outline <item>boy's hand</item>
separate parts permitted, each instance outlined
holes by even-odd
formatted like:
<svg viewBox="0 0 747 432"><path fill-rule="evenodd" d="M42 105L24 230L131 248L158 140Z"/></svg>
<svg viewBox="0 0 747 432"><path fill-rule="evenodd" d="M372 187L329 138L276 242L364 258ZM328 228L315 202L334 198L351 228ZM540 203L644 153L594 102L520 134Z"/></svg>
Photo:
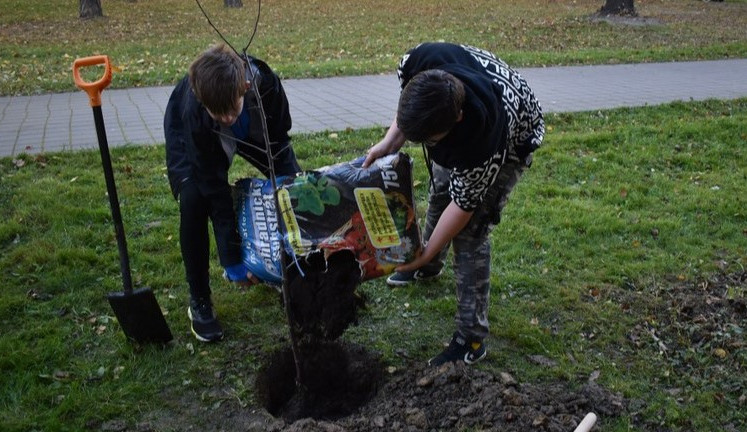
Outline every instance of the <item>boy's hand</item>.
<svg viewBox="0 0 747 432"><path fill-rule="evenodd" d="M224 268L223 277L227 280L238 284L244 286L251 286L260 283L258 279L249 272L249 270L243 263L239 263L239 264L228 266Z"/></svg>
<svg viewBox="0 0 747 432"><path fill-rule="evenodd" d="M406 140L404 136L398 127L395 119L392 123L383 139L370 148L362 165L362 168L367 168L376 160L382 157L399 151L404 144Z"/></svg>
<svg viewBox="0 0 747 432"><path fill-rule="evenodd" d="M387 142L381 141L369 149L366 155L366 157L362 165L363 168L367 168L374 162L378 159L391 153L390 146Z"/></svg>
<svg viewBox="0 0 747 432"><path fill-rule="evenodd" d="M406 273L409 272L414 271L425 265L431 261L423 258L423 255L420 255L419 257L407 263L397 266L395 269L396 272Z"/></svg>

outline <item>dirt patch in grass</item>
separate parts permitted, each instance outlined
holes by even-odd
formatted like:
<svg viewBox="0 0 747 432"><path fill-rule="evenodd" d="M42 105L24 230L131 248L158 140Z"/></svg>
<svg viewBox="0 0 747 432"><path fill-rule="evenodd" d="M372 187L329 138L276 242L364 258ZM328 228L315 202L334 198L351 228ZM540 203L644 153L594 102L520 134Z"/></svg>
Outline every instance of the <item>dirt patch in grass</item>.
<svg viewBox="0 0 747 432"><path fill-rule="evenodd" d="M273 415L263 408L254 406L242 407L235 399L212 405L200 401L224 393L223 389L208 389L201 395L182 395L175 397L173 410L151 413L145 421L126 430L148 431L183 430L218 431L228 430L289 432L294 431L359 431L491 430L508 432L532 430L558 432L572 431L589 412L595 412L605 422L626 412L627 401L592 380L576 383L559 381L537 384L520 382L508 373L493 374L461 363L447 364L437 368L428 368L421 362L411 364L390 373L384 370L377 355L356 346L342 344L328 348L327 352L352 359L344 368L334 361L318 369L309 386L314 397L297 397L289 403L281 403L284 410ZM277 382L265 381L258 385L264 389L293 385L293 368L289 350L275 355L273 378L284 368L289 375ZM288 418L308 409L318 410L316 418L309 416L292 420ZM354 371L361 372L354 383L340 381ZM328 408L350 410L343 418ZM348 392L357 386L362 391L356 395ZM359 385L369 379L374 387ZM109 422L121 426L121 422Z"/></svg>
<svg viewBox="0 0 747 432"><path fill-rule="evenodd" d="M718 420L721 430L728 431L740 430L737 425L744 420L744 414L738 414L747 403L747 344L744 333L747 328L747 270L735 273L714 275L695 282L677 280L661 283L653 283L639 287L630 285L628 291L616 293L614 300L619 302L624 310L639 309L636 314L644 318L630 329L627 336L630 345L617 348L616 356L645 358L666 376L666 383L662 382L659 390L668 395L678 404L687 404L703 394L712 394L714 404L733 407L725 418ZM641 418L634 412L630 413L644 430L657 430L657 421ZM683 419L685 430L692 429L689 419Z"/></svg>
<svg viewBox="0 0 747 432"><path fill-rule="evenodd" d="M276 353L267 363L275 368L272 374L250 378L257 387L258 403L248 404L225 396L228 391L223 384L204 389L201 394L164 394L173 404L168 411L152 412L135 426L113 421L98 425L90 425L92 429L145 431L188 430L212 431L231 430L260 431L368 431L372 430L417 431L425 430L572 431L589 411L599 415L598 427L621 416L627 417L637 430L663 430L659 419L644 418L645 402L629 400L597 383L593 377L576 381L523 382L506 372L495 374L459 363L428 369L422 361L410 363L401 368L386 368L376 353L368 352L364 347L327 340L318 359L323 361L304 372L307 388L317 397L315 406L281 402L289 411L271 413L260 405L267 404L268 389L294 386L295 371L290 349ZM747 375L744 370L747 349L743 332L747 322L747 272L715 275L697 282L673 281L639 287L631 285L614 293L614 298L623 308L642 307L644 321L633 326L628 333L629 347L615 347L614 357L644 356L675 372L683 386L656 389L686 402L689 397L685 382L697 388L719 388L714 397L735 407L744 404ZM732 417L723 419L719 427L726 432L739 430L736 410ZM306 415L299 415L298 407L307 408Z"/></svg>
<svg viewBox="0 0 747 432"><path fill-rule="evenodd" d="M333 421L307 419L287 425L278 430L325 430L368 431L377 429L397 431L420 430L461 430L474 428L482 430L519 431L533 430L556 431L568 431L573 429L589 411L594 411L609 416L618 416L624 409L625 400L591 381L575 389L568 383L557 382L539 385L520 383L507 373L496 376L460 362L429 369L418 362L389 376L374 397L357 412L345 418Z"/></svg>

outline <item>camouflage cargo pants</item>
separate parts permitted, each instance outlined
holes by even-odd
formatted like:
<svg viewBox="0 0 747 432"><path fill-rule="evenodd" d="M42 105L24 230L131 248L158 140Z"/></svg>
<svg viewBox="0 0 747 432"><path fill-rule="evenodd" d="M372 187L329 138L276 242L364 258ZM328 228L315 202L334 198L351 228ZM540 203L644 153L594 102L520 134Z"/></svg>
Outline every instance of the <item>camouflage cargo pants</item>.
<svg viewBox="0 0 747 432"><path fill-rule="evenodd" d="M475 211L467 226L452 240L453 254L453 265L456 281L457 312L455 318L458 330L464 337L472 337L483 340L489 333L488 313L490 282L491 251L489 235L494 227L500 222L501 211L505 206L512 190L528 165L511 157L502 167L495 182L483 202ZM451 200L448 192L449 182L449 170L434 163L432 169L433 181L430 189L424 234L424 240L428 240L440 216ZM449 246L448 244L433 261L425 266L429 270L437 272L443 267Z"/></svg>

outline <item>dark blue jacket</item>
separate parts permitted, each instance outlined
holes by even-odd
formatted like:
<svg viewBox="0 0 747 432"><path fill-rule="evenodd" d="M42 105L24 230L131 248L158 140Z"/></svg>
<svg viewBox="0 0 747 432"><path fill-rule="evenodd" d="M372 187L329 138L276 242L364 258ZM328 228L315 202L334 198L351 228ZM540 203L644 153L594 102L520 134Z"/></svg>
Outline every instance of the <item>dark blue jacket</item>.
<svg viewBox="0 0 747 432"><path fill-rule="evenodd" d="M182 183L188 180L194 181L205 197L229 194L228 173L231 161L222 146L219 134L220 125L210 117L203 105L198 101L190 86L188 77L184 77L174 89L167 105L164 120L164 130L166 142L166 158L169 182L174 196L178 197ZM288 175L300 170L290 143L289 131L292 125L287 98L279 78L265 62L252 59L260 78L259 88L267 122L276 175ZM259 113L251 88L244 97L244 110L248 110L250 117L249 145L237 141L237 153L262 172L265 176L269 176L268 162Z"/></svg>

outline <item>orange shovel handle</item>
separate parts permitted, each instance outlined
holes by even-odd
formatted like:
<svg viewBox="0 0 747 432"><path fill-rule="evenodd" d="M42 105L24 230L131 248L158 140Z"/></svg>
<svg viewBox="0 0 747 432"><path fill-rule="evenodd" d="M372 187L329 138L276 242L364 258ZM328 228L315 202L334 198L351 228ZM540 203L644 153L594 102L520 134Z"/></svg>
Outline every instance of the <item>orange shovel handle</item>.
<svg viewBox="0 0 747 432"><path fill-rule="evenodd" d="M112 70L108 55L98 55L76 59L73 64L73 75L75 84L81 89L87 92L92 107L101 106L101 92L110 84L112 77ZM79 71L81 67L98 65L104 63L104 73L102 77L96 81L92 82L85 81L80 75Z"/></svg>

